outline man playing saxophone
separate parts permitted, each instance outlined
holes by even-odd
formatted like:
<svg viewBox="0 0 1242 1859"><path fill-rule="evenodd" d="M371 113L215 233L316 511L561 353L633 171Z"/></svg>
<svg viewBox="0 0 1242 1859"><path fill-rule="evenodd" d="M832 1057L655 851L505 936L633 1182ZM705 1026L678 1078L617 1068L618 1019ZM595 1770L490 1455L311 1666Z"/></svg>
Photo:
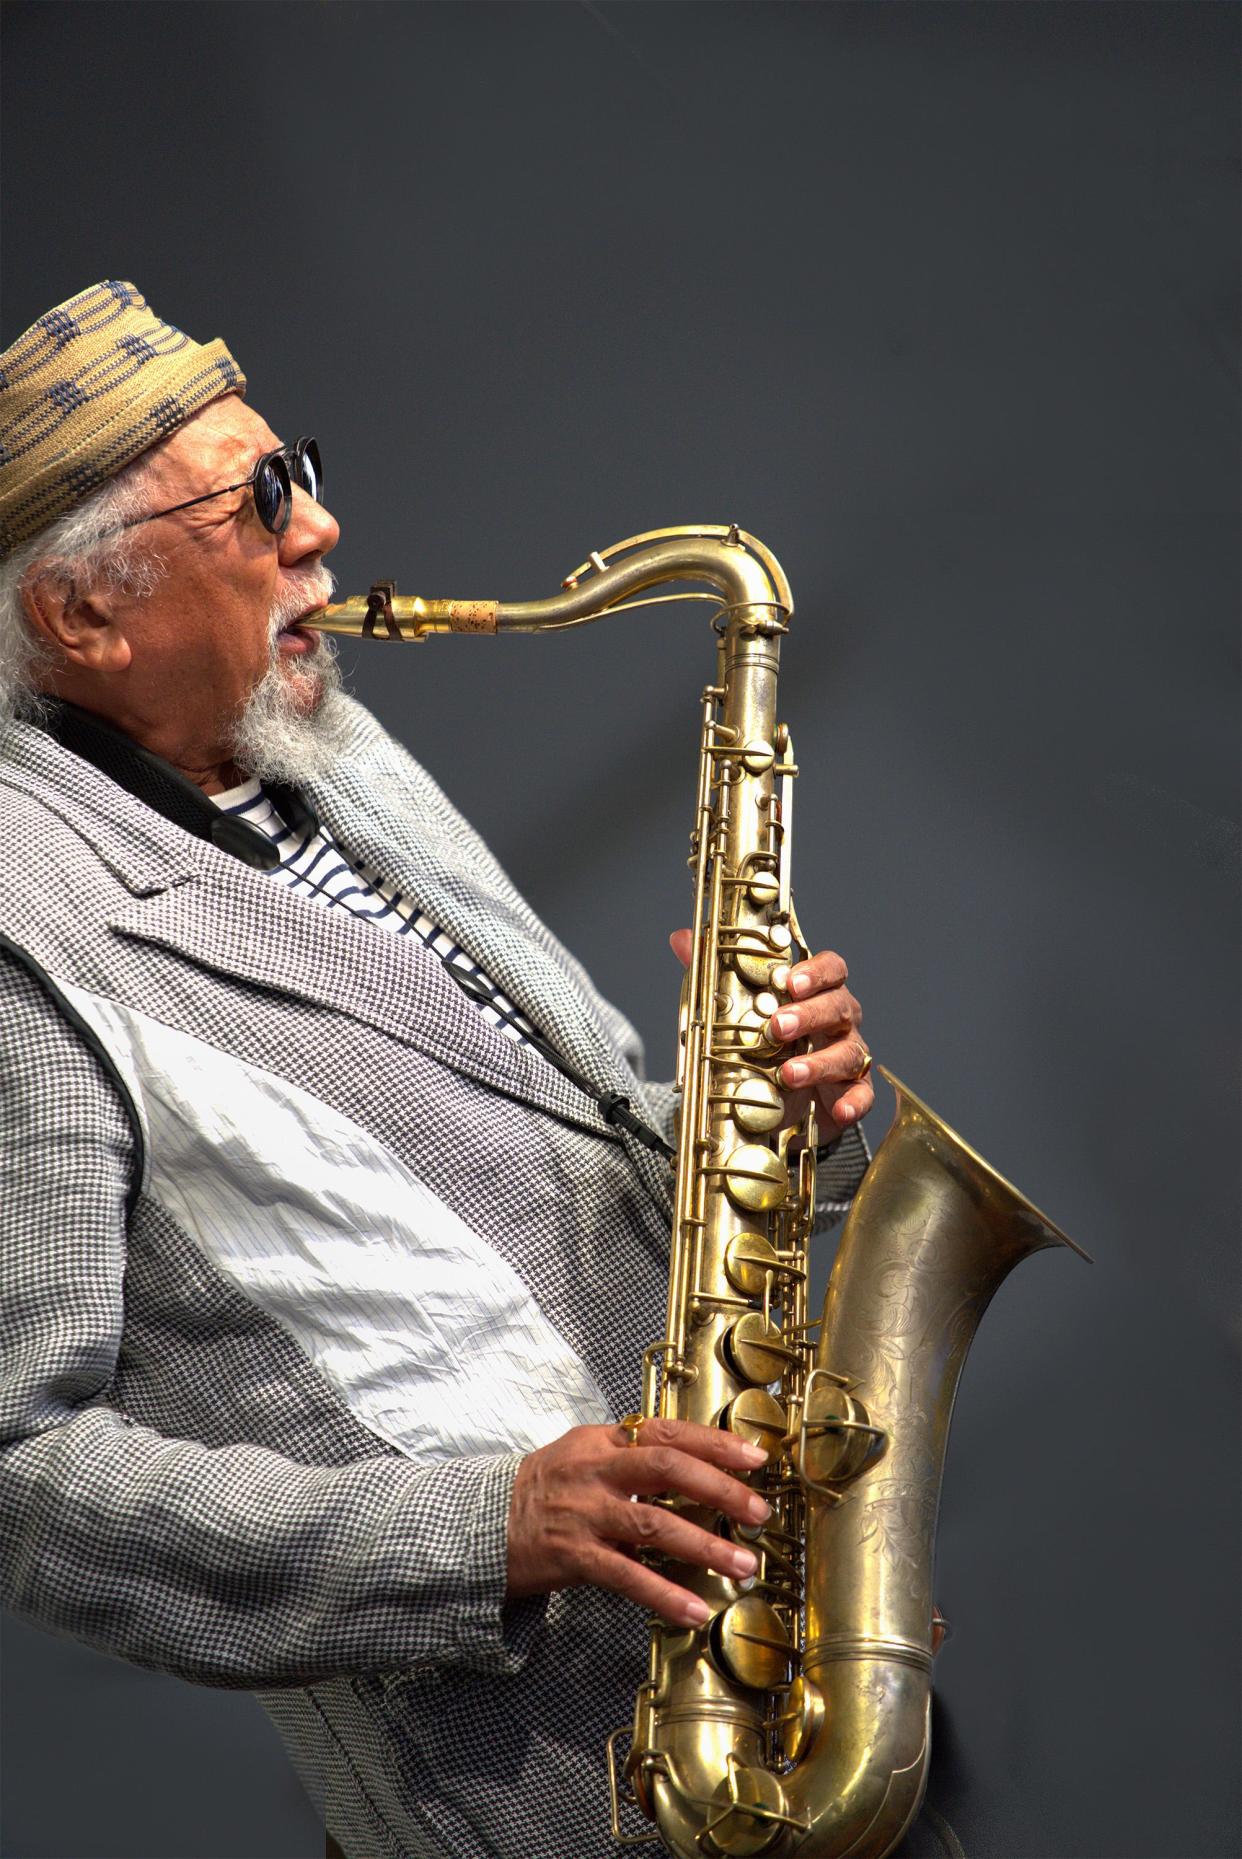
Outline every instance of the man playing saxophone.
<svg viewBox="0 0 1242 1859"><path fill-rule="evenodd" d="M333 591L324 560L338 539L314 439L283 443L245 399L246 380L222 342L200 346L155 315L132 285L108 281L49 311L7 350L0 376L0 809L7 905L0 928L5 1182L0 1556L6 1604L31 1620L157 1670L258 1693L349 1859L589 1859L611 1853L603 1749L630 1712L640 1645L633 1602L674 1626L701 1626L710 1611L677 1567L749 1581L768 1502L747 1481L770 1453L735 1430L667 1417L617 1422L638 1403L638 1363L666 1320L673 1092L644 1081L637 1037L530 909L432 779L341 687L329 646L310 626ZM787 1125L819 1118L823 1218L845 1207L867 1163L859 1126L873 1099L845 961L826 951L793 962L762 1033L780 1064ZM692 1522L665 1495L728 1519L736 1535Z"/></svg>

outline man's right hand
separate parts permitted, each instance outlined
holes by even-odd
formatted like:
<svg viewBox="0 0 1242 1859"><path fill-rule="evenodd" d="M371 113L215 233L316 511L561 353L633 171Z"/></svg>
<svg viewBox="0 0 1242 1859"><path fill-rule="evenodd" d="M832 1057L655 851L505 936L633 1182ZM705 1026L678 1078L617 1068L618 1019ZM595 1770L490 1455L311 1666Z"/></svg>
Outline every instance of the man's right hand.
<svg viewBox="0 0 1242 1859"><path fill-rule="evenodd" d="M653 1418L644 1422L634 1445L622 1426L580 1426L523 1459L514 1485L508 1528L508 1597L517 1598L574 1586L593 1585L618 1592L677 1626L700 1626L712 1613L699 1597L635 1558L635 1551L650 1551L739 1580L756 1572L753 1552L696 1525L678 1512L642 1501L653 1496L680 1496L746 1526L758 1525L770 1515L767 1503L731 1473L750 1473L766 1462L766 1454L726 1431L690 1422Z"/></svg>

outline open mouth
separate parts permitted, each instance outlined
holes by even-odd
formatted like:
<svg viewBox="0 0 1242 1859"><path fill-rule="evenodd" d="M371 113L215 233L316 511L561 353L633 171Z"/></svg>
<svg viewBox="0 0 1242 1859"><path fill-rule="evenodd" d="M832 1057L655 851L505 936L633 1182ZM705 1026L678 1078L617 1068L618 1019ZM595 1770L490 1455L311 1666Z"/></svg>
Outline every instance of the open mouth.
<svg viewBox="0 0 1242 1859"><path fill-rule="evenodd" d="M277 636L278 645L283 649L303 654L313 652L320 643L319 635L310 628L310 622L321 609L315 608L283 626Z"/></svg>

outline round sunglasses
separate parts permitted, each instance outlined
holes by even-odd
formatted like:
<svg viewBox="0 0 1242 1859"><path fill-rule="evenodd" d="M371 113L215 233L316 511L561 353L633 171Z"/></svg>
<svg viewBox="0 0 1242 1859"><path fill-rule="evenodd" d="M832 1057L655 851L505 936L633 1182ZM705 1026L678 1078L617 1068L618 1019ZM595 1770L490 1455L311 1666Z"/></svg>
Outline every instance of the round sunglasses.
<svg viewBox="0 0 1242 1859"><path fill-rule="evenodd" d="M164 516L246 487L252 489L256 510L264 528L278 537L287 529L292 516L292 486L296 484L319 503L323 501L323 470L317 440L312 436L303 436L290 447L281 447L260 457L247 478L167 508L132 519L119 527L126 528Z"/></svg>

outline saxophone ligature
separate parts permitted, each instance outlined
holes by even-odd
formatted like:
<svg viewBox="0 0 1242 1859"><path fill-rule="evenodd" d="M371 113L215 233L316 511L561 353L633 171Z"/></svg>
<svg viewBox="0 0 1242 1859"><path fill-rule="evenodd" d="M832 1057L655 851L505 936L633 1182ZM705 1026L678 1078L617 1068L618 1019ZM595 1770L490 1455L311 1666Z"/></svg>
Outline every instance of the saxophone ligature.
<svg viewBox="0 0 1242 1859"><path fill-rule="evenodd" d="M591 555L549 600L520 603L402 598L389 582L308 618L317 630L402 641L440 632L537 632L575 627L653 598L711 600L717 643L715 678L702 695L700 760L691 847L694 899L692 953L682 992L678 1068L679 1104L667 1324L642 1361L642 1412L725 1427L768 1450L768 1463L750 1479L772 1508L768 1522L750 1532L676 1499L697 1524L734 1533L758 1554L757 1574L745 1581L686 1567L677 1576L712 1609L702 1630L649 1621L646 1676L638 1688L633 1728L608 1744L613 1835L621 1846L663 1841L677 1859L882 1859L897 1846L923 1799L929 1753L935 1533L947 1433L959 1375L980 1316L1005 1276L1028 1254L1053 1245L1081 1250L891 1074L898 1113L866 1173L840 1238L821 1319L808 1318L808 1263L815 1217L815 1117L790 1127L776 1071L789 1050L771 1045L764 1029L785 994L791 965L807 954L791 896L793 745L776 712L779 647L794 611L788 582L771 551L737 526L692 526L652 531ZM627 1805L637 1806L659 1832L625 1831ZM667 592L688 581L711 591Z"/></svg>

